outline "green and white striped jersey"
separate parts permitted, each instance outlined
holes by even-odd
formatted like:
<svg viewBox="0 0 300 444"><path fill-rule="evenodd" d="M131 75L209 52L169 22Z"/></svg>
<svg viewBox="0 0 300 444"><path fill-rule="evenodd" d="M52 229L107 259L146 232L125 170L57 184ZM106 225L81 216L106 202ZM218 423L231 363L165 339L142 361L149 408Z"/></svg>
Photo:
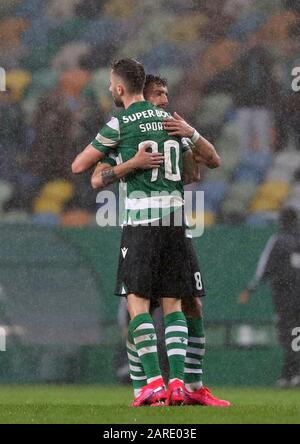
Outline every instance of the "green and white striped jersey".
<svg viewBox="0 0 300 444"><path fill-rule="evenodd" d="M134 156L143 143L150 142L153 152L161 152L164 156L164 163L158 168L150 170L139 170L125 178L126 188L124 224L130 224L135 225L141 223L152 222L166 216L184 205L182 176L183 168L181 140L176 137L170 137L163 127L163 119L171 114L154 106L149 102L143 101L132 104L128 109L121 112L117 117L113 117L100 131L92 143L94 147L105 154L109 154L112 150L116 150L118 163L125 162Z"/></svg>

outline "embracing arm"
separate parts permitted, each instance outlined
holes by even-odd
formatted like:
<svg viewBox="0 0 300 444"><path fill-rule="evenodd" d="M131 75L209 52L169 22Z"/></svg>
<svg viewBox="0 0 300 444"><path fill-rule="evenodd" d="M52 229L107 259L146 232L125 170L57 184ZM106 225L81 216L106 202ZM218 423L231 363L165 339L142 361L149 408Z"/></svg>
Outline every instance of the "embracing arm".
<svg viewBox="0 0 300 444"><path fill-rule="evenodd" d="M132 163L132 158L130 160L122 164L117 165L113 167L105 162L106 161L102 162L97 165L91 178L91 184L93 189L104 188L109 185L117 181L128 174L134 171L134 167Z"/></svg>
<svg viewBox="0 0 300 444"><path fill-rule="evenodd" d="M91 180L91 184L94 189L103 188L112 183L117 181L122 178L138 169L150 169L157 168L160 166L164 159L163 155L161 153L157 153L147 152L146 150L151 147L151 144L145 143L138 151L134 157L125 162L115 166L112 166L104 161L98 164L92 176Z"/></svg>
<svg viewBox="0 0 300 444"><path fill-rule="evenodd" d="M109 154L110 150L115 149L119 142L120 136L119 123L118 118L112 117L110 121L103 126L93 141L77 156L72 164L72 171L75 175L83 172L87 170L94 165L99 161L105 158L105 156Z"/></svg>
<svg viewBox="0 0 300 444"><path fill-rule="evenodd" d="M95 148L90 144L79 154L78 154L72 164L72 172L75 174L83 173L84 172L94 165L99 161L105 157L105 154L104 154Z"/></svg>
<svg viewBox="0 0 300 444"><path fill-rule="evenodd" d="M221 163L221 160L214 147L208 140L203 137L191 126L181 117L176 113L174 113L174 118L168 118L164 120L164 127L167 132L172 136L176 136L185 137L189 138L193 144L193 148L192 148L194 160L196 163L200 163L206 166L211 169L220 167Z"/></svg>
<svg viewBox="0 0 300 444"><path fill-rule="evenodd" d="M183 180L185 185L195 182L199 181L200 179L200 165L194 161L194 157L193 153L191 149L189 149L183 153L183 159L184 175Z"/></svg>
<svg viewBox="0 0 300 444"><path fill-rule="evenodd" d="M206 139L199 134L199 138L194 142L194 148L192 148L194 161L199 164L202 164L206 166L211 169L218 168L221 166L221 158L217 153L213 145Z"/></svg>

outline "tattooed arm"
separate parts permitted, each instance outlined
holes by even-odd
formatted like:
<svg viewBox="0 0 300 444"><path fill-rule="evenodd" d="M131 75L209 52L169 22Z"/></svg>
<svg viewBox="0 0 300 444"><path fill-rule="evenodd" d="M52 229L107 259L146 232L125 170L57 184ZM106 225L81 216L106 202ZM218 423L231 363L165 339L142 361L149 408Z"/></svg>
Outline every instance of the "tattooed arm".
<svg viewBox="0 0 300 444"><path fill-rule="evenodd" d="M160 166L164 159L163 155L160 153L154 153L145 151L151 146L149 143L145 143L141 149L137 152L135 156L127 161L116 166L112 167L108 164L105 164L105 160L97 165L91 179L91 184L94 189L103 188L112 183L135 171L137 169L148 169L157 168Z"/></svg>

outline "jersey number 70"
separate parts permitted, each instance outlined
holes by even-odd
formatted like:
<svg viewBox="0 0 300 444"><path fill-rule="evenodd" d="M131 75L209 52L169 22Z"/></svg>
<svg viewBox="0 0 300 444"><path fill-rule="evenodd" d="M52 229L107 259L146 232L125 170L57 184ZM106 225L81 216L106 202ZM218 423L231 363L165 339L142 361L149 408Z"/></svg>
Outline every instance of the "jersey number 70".
<svg viewBox="0 0 300 444"><path fill-rule="evenodd" d="M179 165L180 147L179 142L172 140L168 140L164 142L164 160L165 174L165 178L172 181L180 181L181 177ZM158 152L158 143L151 140L147 140L139 144L138 149L141 149L144 144L147 143L151 144L152 152ZM158 177L158 172L159 168L153 168L152 173L151 182L157 181ZM175 151L175 174L173 171L172 163L171 159L171 155L172 147Z"/></svg>

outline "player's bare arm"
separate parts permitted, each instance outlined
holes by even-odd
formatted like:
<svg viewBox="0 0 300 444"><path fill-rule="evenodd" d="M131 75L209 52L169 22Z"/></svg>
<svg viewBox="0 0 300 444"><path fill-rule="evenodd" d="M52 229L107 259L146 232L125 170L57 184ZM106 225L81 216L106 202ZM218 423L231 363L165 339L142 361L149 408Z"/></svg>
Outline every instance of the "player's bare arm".
<svg viewBox="0 0 300 444"><path fill-rule="evenodd" d="M93 186L93 182L96 181L97 176L98 177L101 177L104 172L112 169L111 165L110 164L105 162L105 158L103 161L98 162L93 172L91 179L91 183L93 188L99 188ZM116 181L119 179L115 178L115 182ZM105 185L101 186L104 187L104 186ZM94 176L94 180L93 178Z"/></svg>
<svg viewBox="0 0 300 444"><path fill-rule="evenodd" d="M192 148L194 156L193 157L195 162L198 163L203 164L209 168L217 168L221 165L221 160L214 147L208 140L203 137L191 126L180 116L176 113L174 113L174 118L168 118L164 120L164 129L168 132L170 136L175 136L186 137L190 139L193 143L194 147Z"/></svg>
<svg viewBox="0 0 300 444"><path fill-rule="evenodd" d="M194 156L192 150L188 150L184 153L183 158L184 173L183 180L184 184L186 185L200 180L200 165L194 161Z"/></svg>
<svg viewBox="0 0 300 444"><path fill-rule="evenodd" d="M86 171L94 165L99 161L105 157L105 154L96 149L90 144L79 154L78 154L72 164L72 171L75 175L76 174L82 173Z"/></svg>
<svg viewBox="0 0 300 444"><path fill-rule="evenodd" d="M146 151L149 145L145 144L132 159L118 166L112 167L109 163L105 163L105 158L103 161L99 162L95 169L91 179L91 184L94 189L103 188L109 184L115 182L124 177L128 174L133 172L136 169L145 169L156 168L160 166L164 159L163 155L159 153L149 153ZM200 180L200 176L199 165L194 162L192 150L189 150L184 153L184 184L188 184ZM109 171L104 173L105 170L111 170Z"/></svg>
<svg viewBox="0 0 300 444"><path fill-rule="evenodd" d="M147 152L147 150L152 145L146 142L139 150L134 157L123 163L116 166L112 167L108 164L105 164L105 161L100 163L96 168L92 176L91 181L92 187L95 189L99 188L103 188L111 183L115 182L138 169L149 169L158 168L162 164L164 160L164 156L160 153Z"/></svg>

